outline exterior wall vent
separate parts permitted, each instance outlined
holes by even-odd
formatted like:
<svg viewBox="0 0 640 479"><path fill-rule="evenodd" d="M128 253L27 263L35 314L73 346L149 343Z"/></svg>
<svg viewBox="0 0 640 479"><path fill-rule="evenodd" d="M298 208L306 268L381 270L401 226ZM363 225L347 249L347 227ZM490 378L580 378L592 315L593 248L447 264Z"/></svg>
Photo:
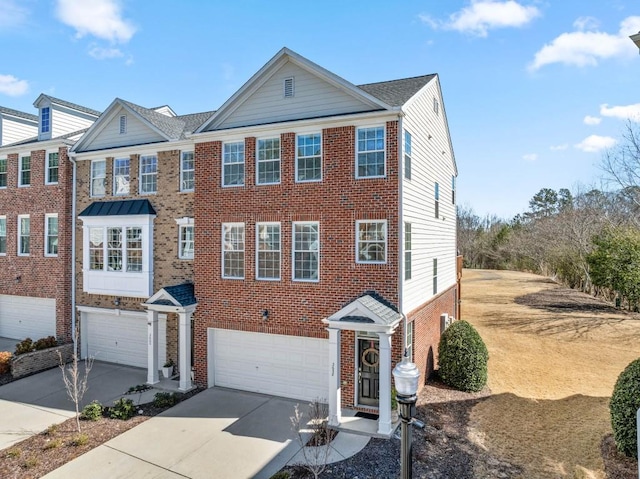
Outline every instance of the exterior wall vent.
<svg viewBox="0 0 640 479"><path fill-rule="evenodd" d="M293 76L288 78L284 79L284 98L290 98L294 97L294 80Z"/></svg>
<svg viewBox="0 0 640 479"><path fill-rule="evenodd" d="M126 134L127 128L127 116L125 115L121 115L119 121L119 133L122 134Z"/></svg>

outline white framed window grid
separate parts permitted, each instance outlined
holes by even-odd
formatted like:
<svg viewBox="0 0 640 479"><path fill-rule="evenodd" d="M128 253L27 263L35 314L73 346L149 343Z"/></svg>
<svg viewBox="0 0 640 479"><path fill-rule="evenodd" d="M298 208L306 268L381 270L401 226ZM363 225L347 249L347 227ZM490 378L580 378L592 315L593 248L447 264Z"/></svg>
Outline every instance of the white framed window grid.
<svg viewBox="0 0 640 479"><path fill-rule="evenodd" d="M222 223L222 277L229 279L244 279L245 263L245 227L244 223Z"/></svg>
<svg viewBox="0 0 640 479"><path fill-rule="evenodd" d="M58 255L59 234L58 227L58 216L57 212L52 214L45 214L44 233L45 231L44 241L45 249L44 253L45 257L57 257Z"/></svg>
<svg viewBox="0 0 640 479"><path fill-rule="evenodd" d="M319 281L320 271L320 237L319 222L293 222L292 235L292 280L297 281L302 281L315 282Z"/></svg>
<svg viewBox="0 0 640 479"><path fill-rule="evenodd" d="M387 260L387 220L358 220L356 223L356 262L368 264L384 264Z"/></svg>
<svg viewBox="0 0 640 479"><path fill-rule="evenodd" d="M46 161L45 184L57 184L59 179L59 152L46 152Z"/></svg>
<svg viewBox="0 0 640 479"><path fill-rule="evenodd" d="M256 279L263 280L280 280L281 274L281 228L280 223L268 222L263 223L256 223Z"/></svg>
<svg viewBox="0 0 640 479"><path fill-rule="evenodd" d="M385 144L385 126L376 126L374 127L365 127L357 128L356 133L356 178L373 178L384 177L386 173Z"/></svg>
<svg viewBox="0 0 640 479"><path fill-rule="evenodd" d="M275 138L258 139L256 147L256 183L260 185L276 184L280 183L281 165L281 160L280 137L273 137Z"/></svg>
<svg viewBox="0 0 640 479"><path fill-rule="evenodd" d="M195 190L195 160L193 151L181 151L180 174L180 191L185 192L190 192Z"/></svg>
<svg viewBox="0 0 640 479"><path fill-rule="evenodd" d="M18 215L18 256L29 256L30 252L30 215Z"/></svg>

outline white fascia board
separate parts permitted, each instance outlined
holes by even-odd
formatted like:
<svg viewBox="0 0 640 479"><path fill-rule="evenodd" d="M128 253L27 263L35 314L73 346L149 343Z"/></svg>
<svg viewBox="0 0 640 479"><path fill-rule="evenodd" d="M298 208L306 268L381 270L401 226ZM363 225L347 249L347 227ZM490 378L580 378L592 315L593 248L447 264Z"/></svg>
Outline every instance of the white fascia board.
<svg viewBox="0 0 640 479"><path fill-rule="evenodd" d="M101 159L108 157L128 157L131 155L138 155L157 154L161 152L174 150L187 151L193 151L194 147L194 142L189 139L185 140L173 141L168 141L130 146L125 146L114 148L86 151L88 152L75 152L74 159L78 161Z"/></svg>

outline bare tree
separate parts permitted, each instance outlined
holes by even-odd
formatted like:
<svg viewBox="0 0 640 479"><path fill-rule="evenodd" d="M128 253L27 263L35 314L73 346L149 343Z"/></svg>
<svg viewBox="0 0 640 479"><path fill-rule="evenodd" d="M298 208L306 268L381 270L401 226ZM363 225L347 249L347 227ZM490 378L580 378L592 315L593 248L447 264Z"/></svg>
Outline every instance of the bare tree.
<svg viewBox="0 0 640 479"><path fill-rule="evenodd" d="M312 473L315 479L326 469L330 448L331 441L336 432L330 428L328 424L328 405L318 398L309 404L309 419L308 423L304 424L304 414L300 411L298 403L295 407L294 415L290 418L294 429L297 433L299 441L302 447L304 462L302 465ZM306 438L310 435L310 439Z"/></svg>
<svg viewBox="0 0 640 479"><path fill-rule="evenodd" d="M94 358L90 356L84 360L84 368L81 367L81 361L75 348L79 341L79 332L77 327L75 333L74 350L71 361L68 366L64 362L61 354L58 350L59 362L59 366L62 372L62 376L66 391L69 398L74 403L76 415L75 416L78 433L81 433L80 418L80 405L85 394L88 388L88 378L94 362Z"/></svg>

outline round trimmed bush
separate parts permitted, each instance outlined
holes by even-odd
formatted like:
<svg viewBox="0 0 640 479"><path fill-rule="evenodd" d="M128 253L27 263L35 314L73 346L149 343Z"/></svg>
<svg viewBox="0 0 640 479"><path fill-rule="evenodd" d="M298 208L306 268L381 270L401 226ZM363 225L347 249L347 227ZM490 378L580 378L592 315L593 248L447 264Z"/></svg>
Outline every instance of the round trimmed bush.
<svg viewBox="0 0 640 479"><path fill-rule="evenodd" d="M614 439L618 450L625 455L629 457L638 457L637 450L637 434L636 417L637 411L640 407L640 359L636 359L627 366L619 376L615 385L612 397L610 403L610 412Z"/></svg>
<svg viewBox="0 0 640 479"><path fill-rule="evenodd" d="M438 350L439 376L444 383L458 390L469 392L480 391L487 383L487 373L488 351L484 342L475 328L465 320L458 320L451 324L442 334Z"/></svg>

